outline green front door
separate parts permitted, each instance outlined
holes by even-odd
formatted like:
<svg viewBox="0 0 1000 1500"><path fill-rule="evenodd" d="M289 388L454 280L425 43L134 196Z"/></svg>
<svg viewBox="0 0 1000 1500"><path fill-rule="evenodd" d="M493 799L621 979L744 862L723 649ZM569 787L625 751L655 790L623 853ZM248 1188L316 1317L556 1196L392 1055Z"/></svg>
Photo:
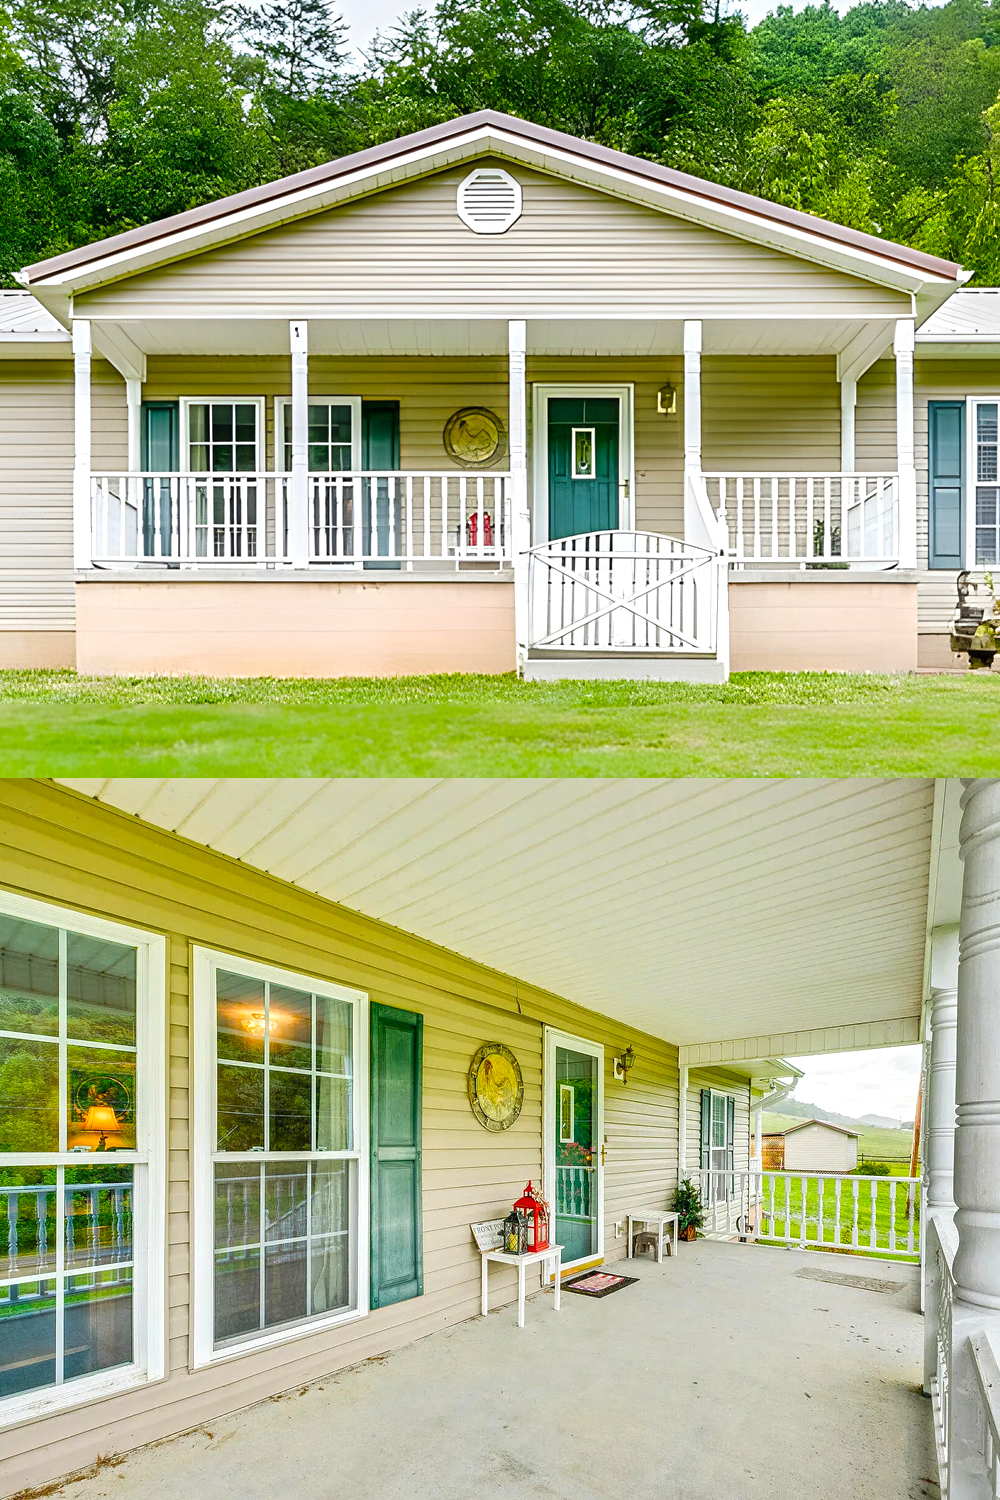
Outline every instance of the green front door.
<svg viewBox="0 0 1000 1500"><path fill-rule="evenodd" d="M595 531L617 529L619 522L619 399L612 397L550 397L548 401L548 451L549 539Z"/></svg>

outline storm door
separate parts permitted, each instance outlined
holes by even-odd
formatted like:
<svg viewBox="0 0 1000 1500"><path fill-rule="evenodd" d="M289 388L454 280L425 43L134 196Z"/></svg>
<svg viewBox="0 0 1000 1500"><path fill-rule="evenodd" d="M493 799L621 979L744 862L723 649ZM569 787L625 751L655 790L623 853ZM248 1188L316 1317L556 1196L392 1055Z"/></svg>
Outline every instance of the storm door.
<svg viewBox="0 0 1000 1500"><path fill-rule="evenodd" d="M563 1246L563 1265L591 1264L603 1256L603 1047L585 1040L548 1030L546 1034L546 1152L545 1194L550 1204L554 1241Z"/></svg>

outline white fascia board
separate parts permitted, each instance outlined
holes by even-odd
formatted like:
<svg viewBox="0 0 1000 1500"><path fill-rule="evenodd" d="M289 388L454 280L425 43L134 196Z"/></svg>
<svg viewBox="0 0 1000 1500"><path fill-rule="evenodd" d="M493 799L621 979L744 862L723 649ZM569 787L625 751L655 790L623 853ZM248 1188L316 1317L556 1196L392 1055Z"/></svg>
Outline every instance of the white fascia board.
<svg viewBox="0 0 1000 1500"><path fill-rule="evenodd" d="M179 259L336 205L426 175L485 151L736 236L900 292L912 293L932 287L946 297L956 283L903 265L890 257L834 242L822 235L786 225L684 189L653 182L627 170L585 160L565 150L535 144L492 127L479 127L443 145L430 145L394 159L390 164L361 168L331 183L302 188L264 205L251 205L206 225L195 225L141 246L121 250L78 269L71 269L31 282L31 290L48 307L44 291L57 288L82 292L165 261Z"/></svg>

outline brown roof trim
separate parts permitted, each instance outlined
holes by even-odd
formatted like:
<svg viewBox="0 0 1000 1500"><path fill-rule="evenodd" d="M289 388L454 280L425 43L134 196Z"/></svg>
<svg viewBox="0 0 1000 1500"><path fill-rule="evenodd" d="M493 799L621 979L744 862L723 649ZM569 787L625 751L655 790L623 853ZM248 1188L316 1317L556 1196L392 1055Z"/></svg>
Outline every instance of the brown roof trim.
<svg viewBox="0 0 1000 1500"><path fill-rule="evenodd" d="M676 188L711 202L743 211L786 228L799 229L840 244L892 260L908 268L957 281L961 270L959 265L793 209L542 126L492 110L481 110L236 194L30 265L26 270L28 284L85 265L106 256L156 242L175 233L211 223L241 211L266 204L311 187L332 183L357 171L383 165L413 150L444 143L474 129L493 126L537 145L554 147L601 165L635 174L653 183Z"/></svg>

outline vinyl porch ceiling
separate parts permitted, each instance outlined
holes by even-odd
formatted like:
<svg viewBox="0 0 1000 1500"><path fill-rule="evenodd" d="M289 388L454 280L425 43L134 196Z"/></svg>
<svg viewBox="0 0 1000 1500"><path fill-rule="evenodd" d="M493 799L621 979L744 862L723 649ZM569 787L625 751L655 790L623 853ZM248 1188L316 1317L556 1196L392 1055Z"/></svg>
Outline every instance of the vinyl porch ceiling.
<svg viewBox="0 0 1000 1500"><path fill-rule="evenodd" d="M384 921L678 1044L918 1016L920 1009L931 868L934 785L931 780L416 780L61 779L61 784L347 907Z"/></svg>

